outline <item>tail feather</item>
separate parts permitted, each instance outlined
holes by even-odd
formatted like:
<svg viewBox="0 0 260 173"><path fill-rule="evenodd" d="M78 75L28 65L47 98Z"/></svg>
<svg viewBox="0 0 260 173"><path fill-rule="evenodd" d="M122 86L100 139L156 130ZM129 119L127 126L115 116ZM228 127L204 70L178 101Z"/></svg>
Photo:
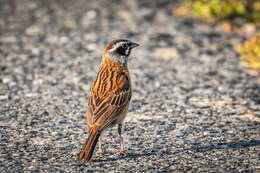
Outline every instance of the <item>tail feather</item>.
<svg viewBox="0 0 260 173"><path fill-rule="evenodd" d="M97 129L97 126L93 126L91 129L87 139L84 146L79 155L78 160L79 161L83 159L84 158L88 163L91 160L93 153L99 137L100 137L100 133Z"/></svg>

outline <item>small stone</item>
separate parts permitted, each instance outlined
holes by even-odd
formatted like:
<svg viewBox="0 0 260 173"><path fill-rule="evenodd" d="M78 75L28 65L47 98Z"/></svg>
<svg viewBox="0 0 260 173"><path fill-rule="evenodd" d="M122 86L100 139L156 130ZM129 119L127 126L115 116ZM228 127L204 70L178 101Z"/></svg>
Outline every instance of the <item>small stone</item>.
<svg viewBox="0 0 260 173"><path fill-rule="evenodd" d="M252 23L247 23L243 25L242 29L247 35L251 35L255 33L256 31L256 25Z"/></svg>
<svg viewBox="0 0 260 173"><path fill-rule="evenodd" d="M133 14L128 11L124 10L120 10L122 11L119 11L119 15L122 19L127 20L133 20Z"/></svg>
<svg viewBox="0 0 260 173"><path fill-rule="evenodd" d="M71 28L73 29L77 27L76 23L74 19L70 17L69 17L65 19L64 19L63 23L66 27Z"/></svg>
<svg viewBox="0 0 260 173"><path fill-rule="evenodd" d="M54 35L50 34L48 34L46 38L46 40L50 43L57 43L58 41L58 37Z"/></svg>
<svg viewBox="0 0 260 173"><path fill-rule="evenodd" d="M59 144L59 147L62 148L66 148L71 145L69 144L71 143L62 143L64 144Z"/></svg>
<svg viewBox="0 0 260 173"><path fill-rule="evenodd" d="M63 36L60 38L60 41L62 44L67 43L69 39L67 37Z"/></svg>
<svg viewBox="0 0 260 173"><path fill-rule="evenodd" d="M26 30L26 34L33 36L38 35L42 32L40 27L36 25L35 25L28 27Z"/></svg>
<svg viewBox="0 0 260 173"><path fill-rule="evenodd" d="M86 15L89 19L93 19L97 17L97 12L95 10L92 10L88 11Z"/></svg>
<svg viewBox="0 0 260 173"><path fill-rule="evenodd" d="M142 16L146 16L150 15L155 11L151 8L141 8L140 11L139 11Z"/></svg>
<svg viewBox="0 0 260 173"><path fill-rule="evenodd" d="M0 41L6 43L13 43L17 42L17 38L13 36L6 36L8 37L4 37L0 38Z"/></svg>
<svg viewBox="0 0 260 173"><path fill-rule="evenodd" d="M87 47L88 50L92 50L92 51L97 49L97 48L96 44L88 44Z"/></svg>
<svg viewBox="0 0 260 173"><path fill-rule="evenodd" d="M12 87L16 85L17 83L13 81L12 80L9 84L9 87Z"/></svg>
<svg viewBox="0 0 260 173"><path fill-rule="evenodd" d="M93 41L94 43L97 39L97 35L93 33L88 33L84 35L84 40Z"/></svg>
<svg viewBox="0 0 260 173"><path fill-rule="evenodd" d="M11 80L8 78L3 78L2 81L4 84L9 83Z"/></svg>
<svg viewBox="0 0 260 173"><path fill-rule="evenodd" d="M159 48L155 49L154 55L157 59L157 57L160 58L168 60L169 59L175 58L179 58L179 56L180 56L178 51L177 49L172 47L173 48Z"/></svg>
<svg viewBox="0 0 260 173"><path fill-rule="evenodd" d="M8 99L8 95L0 95L0 100L4 100Z"/></svg>
<svg viewBox="0 0 260 173"><path fill-rule="evenodd" d="M25 96L28 97L36 97L40 94L36 93L26 93Z"/></svg>
<svg viewBox="0 0 260 173"><path fill-rule="evenodd" d="M184 135L184 133L183 132L179 132L175 135L178 137L183 137Z"/></svg>
<svg viewBox="0 0 260 173"><path fill-rule="evenodd" d="M204 136L208 136L209 134L209 132L208 131L204 131L203 134Z"/></svg>

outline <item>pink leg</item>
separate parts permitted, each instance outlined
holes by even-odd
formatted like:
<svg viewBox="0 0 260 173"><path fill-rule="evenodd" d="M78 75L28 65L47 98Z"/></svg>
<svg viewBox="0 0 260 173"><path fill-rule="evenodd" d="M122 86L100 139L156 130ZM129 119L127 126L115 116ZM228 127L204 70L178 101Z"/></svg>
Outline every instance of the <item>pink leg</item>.
<svg viewBox="0 0 260 173"><path fill-rule="evenodd" d="M125 155L124 145L123 140L123 138L121 134L122 124L119 124L118 127L118 132L120 140L120 144L121 148L119 154L120 155L122 156Z"/></svg>
<svg viewBox="0 0 260 173"><path fill-rule="evenodd" d="M100 134L99 141L99 155L102 156L104 155L104 151L102 147L102 141L101 136Z"/></svg>

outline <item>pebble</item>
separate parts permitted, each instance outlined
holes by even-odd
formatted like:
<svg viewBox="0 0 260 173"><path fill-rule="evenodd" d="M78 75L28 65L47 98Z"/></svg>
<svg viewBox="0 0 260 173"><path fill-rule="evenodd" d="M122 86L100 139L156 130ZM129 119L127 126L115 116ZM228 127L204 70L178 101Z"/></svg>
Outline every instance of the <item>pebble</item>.
<svg viewBox="0 0 260 173"><path fill-rule="evenodd" d="M184 135L184 133L182 132L180 132L175 135L178 137L183 137Z"/></svg>
<svg viewBox="0 0 260 173"><path fill-rule="evenodd" d="M33 36L37 35L41 33L41 28L39 26L35 25L31 26L26 29L26 34Z"/></svg>
<svg viewBox="0 0 260 173"><path fill-rule="evenodd" d="M4 100L8 99L8 95L0 95L0 100Z"/></svg>
<svg viewBox="0 0 260 173"><path fill-rule="evenodd" d="M36 93L27 93L26 92L25 97L36 97L40 94Z"/></svg>
<svg viewBox="0 0 260 173"><path fill-rule="evenodd" d="M89 19L95 19L97 16L97 12L95 10L91 10L87 12L86 15Z"/></svg>
<svg viewBox="0 0 260 173"><path fill-rule="evenodd" d="M3 78L2 81L5 85L6 84L10 82L11 80L8 78Z"/></svg>
<svg viewBox="0 0 260 173"><path fill-rule="evenodd" d="M17 40L17 38L13 36L8 36L4 37L0 37L1 42L8 43L15 43Z"/></svg>

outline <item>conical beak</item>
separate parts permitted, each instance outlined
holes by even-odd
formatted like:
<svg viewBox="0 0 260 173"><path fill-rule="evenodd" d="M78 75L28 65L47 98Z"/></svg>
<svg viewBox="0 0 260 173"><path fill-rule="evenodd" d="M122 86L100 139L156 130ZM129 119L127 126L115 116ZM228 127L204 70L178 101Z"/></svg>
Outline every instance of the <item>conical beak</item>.
<svg viewBox="0 0 260 173"><path fill-rule="evenodd" d="M130 48L132 49L139 46L139 44L132 42L131 43Z"/></svg>

